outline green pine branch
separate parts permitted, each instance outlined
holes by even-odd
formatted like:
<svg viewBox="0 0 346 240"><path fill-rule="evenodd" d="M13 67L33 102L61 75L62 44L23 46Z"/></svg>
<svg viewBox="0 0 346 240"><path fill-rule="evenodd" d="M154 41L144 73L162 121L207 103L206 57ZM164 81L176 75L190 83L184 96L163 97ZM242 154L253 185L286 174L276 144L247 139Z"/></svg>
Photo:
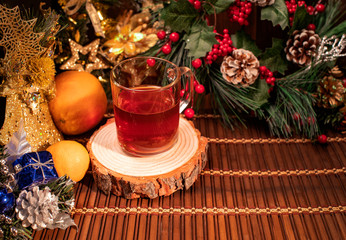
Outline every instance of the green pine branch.
<svg viewBox="0 0 346 240"><path fill-rule="evenodd" d="M47 185L51 190L51 192L59 198L59 208L67 212L69 211L71 207L71 203L73 200L73 188L75 184L70 178L65 175L59 178L44 185L40 185L40 189L44 189Z"/></svg>
<svg viewBox="0 0 346 240"><path fill-rule="evenodd" d="M331 0L326 4L326 8L324 12L317 15L316 18L315 22L316 28L315 32L321 37L325 36L329 37L333 35L340 35L345 32L345 21L342 21L344 22L340 24L340 20L345 19L346 13L346 9L343 3L343 1L335 0ZM341 25L341 30L340 28ZM334 30L339 30L337 31Z"/></svg>

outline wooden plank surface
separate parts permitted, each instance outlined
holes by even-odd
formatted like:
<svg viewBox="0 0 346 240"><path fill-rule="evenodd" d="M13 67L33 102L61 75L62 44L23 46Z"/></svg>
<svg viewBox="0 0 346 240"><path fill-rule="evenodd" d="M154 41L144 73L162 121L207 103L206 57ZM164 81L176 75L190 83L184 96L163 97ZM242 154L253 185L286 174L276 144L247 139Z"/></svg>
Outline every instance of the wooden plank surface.
<svg viewBox="0 0 346 240"><path fill-rule="evenodd" d="M232 131L223 127L219 119L206 114L194 120L195 125L209 141L208 160L206 167L196 182L189 190L179 191L170 196L153 199L139 199L129 200L111 195L107 196L97 189L90 173L75 187L76 204L72 215L78 227L78 231L74 228L38 231L33 234L34 239L181 239L346 239L346 136L331 132L327 134L331 141L325 146L297 136L287 140L271 137L266 127L257 121L247 123L248 127ZM84 144L87 139L76 139Z"/></svg>

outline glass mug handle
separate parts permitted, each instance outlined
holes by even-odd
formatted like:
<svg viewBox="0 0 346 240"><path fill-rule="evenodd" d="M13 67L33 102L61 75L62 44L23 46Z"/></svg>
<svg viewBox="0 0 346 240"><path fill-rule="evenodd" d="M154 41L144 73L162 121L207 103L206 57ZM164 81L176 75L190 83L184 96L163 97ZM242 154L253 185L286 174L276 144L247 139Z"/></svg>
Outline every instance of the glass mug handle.
<svg viewBox="0 0 346 240"><path fill-rule="evenodd" d="M182 113L188 105L192 99L193 97L194 76L194 75L190 68L184 67L180 67L181 75L181 77L186 76L188 79L186 83L187 88L188 86L188 91L186 91L187 90L185 86L185 94L183 95L180 103L179 113Z"/></svg>

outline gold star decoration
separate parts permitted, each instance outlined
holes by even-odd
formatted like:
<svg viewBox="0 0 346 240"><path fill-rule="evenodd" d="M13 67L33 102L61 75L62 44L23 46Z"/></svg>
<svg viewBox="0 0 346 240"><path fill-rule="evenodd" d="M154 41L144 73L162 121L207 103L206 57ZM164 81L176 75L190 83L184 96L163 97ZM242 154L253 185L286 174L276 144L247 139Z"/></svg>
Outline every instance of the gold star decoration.
<svg viewBox="0 0 346 240"><path fill-rule="evenodd" d="M65 70L72 70L85 71L90 73L94 70L101 69L105 69L110 67L110 66L106 64L98 57L97 56L98 48L100 43L100 39L97 39L85 46L82 46L71 39L69 39L69 42L72 56L62 65L61 65L60 69ZM88 61L91 63L76 63L79 59L79 53L86 55L89 53Z"/></svg>

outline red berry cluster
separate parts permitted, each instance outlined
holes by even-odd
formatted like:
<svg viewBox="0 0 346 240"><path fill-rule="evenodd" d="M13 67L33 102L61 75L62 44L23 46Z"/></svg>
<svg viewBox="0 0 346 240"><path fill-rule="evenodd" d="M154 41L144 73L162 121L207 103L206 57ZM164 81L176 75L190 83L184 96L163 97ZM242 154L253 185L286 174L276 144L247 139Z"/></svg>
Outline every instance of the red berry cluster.
<svg viewBox="0 0 346 240"><path fill-rule="evenodd" d="M227 11L228 16L231 22L237 22L241 25L245 25L245 26L249 25L249 23L247 19L252 10L252 4L246 0L244 1L236 0L235 4L231 5Z"/></svg>
<svg viewBox="0 0 346 240"><path fill-rule="evenodd" d="M194 80L194 89L196 93L201 94L205 91L205 87L201 84L198 81ZM186 86L186 89L182 89L180 92L180 96L183 97L184 97L185 93L188 89L188 86ZM188 94L186 97L188 98Z"/></svg>
<svg viewBox="0 0 346 240"><path fill-rule="evenodd" d="M165 44L161 47L160 51L167 55L172 51L171 47L171 43L179 41L180 37L178 33L176 32L174 32L170 34L168 39ZM164 30L160 30L162 31L157 32L157 36L160 40L164 40L166 37L166 32Z"/></svg>
<svg viewBox="0 0 346 240"><path fill-rule="evenodd" d="M232 41L229 34L227 29L224 29L223 32L224 33L223 35L219 34L218 33L216 37L219 44L214 44L211 51L207 54L206 60L207 64L211 64L214 61L220 56L225 56L232 52L235 48L232 45L233 42Z"/></svg>
<svg viewBox="0 0 346 240"><path fill-rule="evenodd" d="M325 5L318 3L315 7L311 6L307 6L307 5L304 0L298 0L300 1L293 0L289 0L291 1L285 1L287 9L288 9L290 25L292 26L293 21L295 12L298 6L300 7L303 6L305 7L307 12L311 15L323 12L325 11Z"/></svg>
<svg viewBox="0 0 346 240"><path fill-rule="evenodd" d="M260 66L259 71L260 69L260 72L261 78L266 79L266 83L274 86L274 84L276 80L275 76L274 78L273 76L273 72L272 72L265 66Z"/></svg>

